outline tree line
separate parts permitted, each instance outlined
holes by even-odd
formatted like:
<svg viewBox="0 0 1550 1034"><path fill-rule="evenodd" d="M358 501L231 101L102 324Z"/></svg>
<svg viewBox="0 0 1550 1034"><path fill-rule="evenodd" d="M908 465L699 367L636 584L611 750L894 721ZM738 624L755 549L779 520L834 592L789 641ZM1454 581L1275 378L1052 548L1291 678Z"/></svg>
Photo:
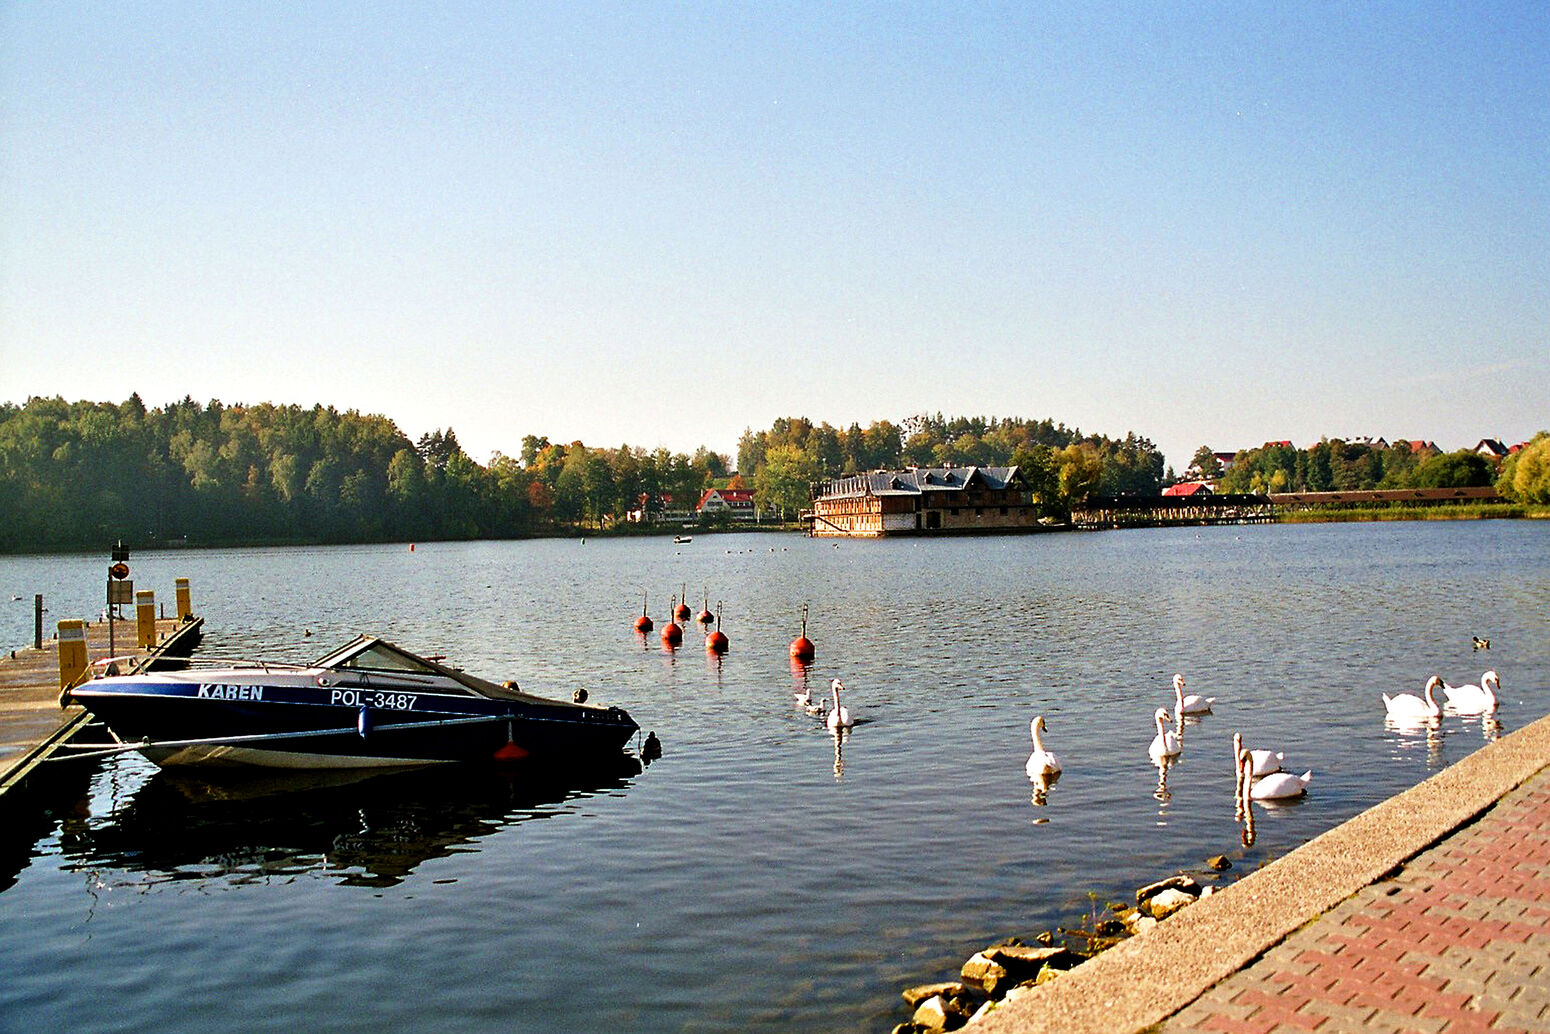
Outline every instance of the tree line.
<svg viewBox="0 0 1550 1034"><path fill-rule="evenodd" d="M794 517L824 477L908 465L1018 465L1053 511L1092 492L1156 492L1164 475L1162 456L1146 438L1109 439L1046 421L929 415L839 429L803 418L779 419L767 430L744 432L734 473L726 457L703 447L690 454L634 447L600 448L526 435L516 456L496 452L485 465L467 456L450 427L410 440L388 417L317 406L182 401L151 409L136 394L120 404L35 397L22 404L0 403L0 550L94 548L118 539L137 544L321 541L325 542L496 538L621 525L640 508L692 512L707 488L752 488L757 505L769 515Z"/></svg>
<svg viewBox="0 0 1550 1034"><path fill-rule="evenodd" d="M838 428L796 416L740 437L735 472L726 457L703 447L690 454L633 447L602 448L526 435L516 456L496 452L484 465L467 456L450 427L411 440L387 417L319 406L204 403L189 399L152 409L135 394L121 404L32 397L23 405L0 403L0 550L98 548L117 539L140 546L185 539L196 543L328 542L495 538L627 525L631 511L692 513L707 488L749 488L763 513L794 518L825 478L910 465L1018 466L1047 514L1060 519L1089 495L1155 494L1174 479L1153 443L1131 432L1121 439L1089 434L1048 420L930 415ZM1550 503L1550 434L1543 433L1499 468L1469 451L1420 457L1402 443L1385 449L1330 439L1305 450L1274 444L1241 453L1218 483L1222 491L1315 491L1492 484L1508 499Z"/></svg>
<svg viewBox="0 0 1550 1034"><path fill-rule="evenodd" d="M1450 452L1414 451L1402 440L1391 445L1328 439L1302 450L1285 443L1273 443L1239 452L1225 472L1207 447L1196 452L1192 471L1206 478L1217 477L1217 491L1259 493L1385 490L1423 488L1495 487L1499 494L1512 502L1550 503L1550 433L1542 432L1524 447L1499 462L1469 449Z"/></svg>
<svg viewBox="0 0 1550 1034"><path fill-rule="evenodd" d="M100 547L117 539L146 545L186 539L198 543L317 541L327 542L520 537L569 525L600 525L645 492L668 493L696 502L703 488L726 475L725 458L703 449L691 456L623 447L611 450L525 437L518 458L497 453L483 466L466 455L451 428L426 434L414 443L387 417L318 406L202 404L190 398L151 410L135 395L119 404L32 397L24 405L0 404L0 550Z"/></svg>

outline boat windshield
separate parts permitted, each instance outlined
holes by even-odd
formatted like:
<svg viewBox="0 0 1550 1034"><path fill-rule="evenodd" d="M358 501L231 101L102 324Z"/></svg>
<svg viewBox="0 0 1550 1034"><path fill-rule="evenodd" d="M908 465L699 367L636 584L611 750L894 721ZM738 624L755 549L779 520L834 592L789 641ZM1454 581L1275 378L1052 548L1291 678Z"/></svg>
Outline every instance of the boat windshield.
<svg viewBox="0 0 1550 1034"><path fill-rule="evenodd" d="M350 656L335 660L330 666L342 669L435 675L440 674L438 670L419 658L396 649L380 641Z"/></svg>
<svg viewBox="0 0 1550 1034"><path fill-rule="evenodd" d="M315 662L315 667L343 672L359 672L363 678L370 674L405 676L418 682L425 677L433 678L441 690L502 698L522 696L514 687L501 687L458 670L446 667L431 659L421 658L382 639L363 636Z"/></svg>

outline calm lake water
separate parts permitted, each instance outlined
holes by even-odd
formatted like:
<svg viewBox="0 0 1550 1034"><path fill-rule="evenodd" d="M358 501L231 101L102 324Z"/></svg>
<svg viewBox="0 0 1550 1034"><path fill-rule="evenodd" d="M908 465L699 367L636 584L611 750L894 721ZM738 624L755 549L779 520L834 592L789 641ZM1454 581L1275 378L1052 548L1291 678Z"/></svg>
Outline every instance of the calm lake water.
<svg viewBox="0 0 1550 1034"><path fill-rule="evenodd" d="M216 781L161 772L136 757L56 766L42 811L0 839L0 1031L589 1031L886 1030L907 1015L897 993L908 984L948 978L978 946L1061 924L1153 880L1226 853L1239 876L1550 710L1550 523L1499 521L1254 527L839 543L768 534L646 539L135 553L135 580L170 604L174 577L188 576L208 630L201 654L311 658L364 630L539 693L620 704L664 743L660 761L561 785L514 773L427 772L327 786L277 780ZM0 557L1 631L12 646L31 642L31 594L43 591L54 619L98 613L106 556ZM1502 673L1500 725L1450 716L1432 733L1387 728L1380 692L1419 692L1428 674L1475 683L1486 666ZM1244 850L1233 811L1232 731L1316 774L1305 801L1257 811L1255 846ZM820 692L838 675L861 722L841 746L795 704L787 650L806 603L818 657L805 678ZM631 631L645 593L660 628L671 597L687 585L691 606L720 605L731 653L708 659L693 628L676 654ZM1146 749L1175 671L1218 705L1184 733L1184 752L1162 795ZM1038 807L1024 772L1030 718L1042 712L1067 772Z"/></svg>

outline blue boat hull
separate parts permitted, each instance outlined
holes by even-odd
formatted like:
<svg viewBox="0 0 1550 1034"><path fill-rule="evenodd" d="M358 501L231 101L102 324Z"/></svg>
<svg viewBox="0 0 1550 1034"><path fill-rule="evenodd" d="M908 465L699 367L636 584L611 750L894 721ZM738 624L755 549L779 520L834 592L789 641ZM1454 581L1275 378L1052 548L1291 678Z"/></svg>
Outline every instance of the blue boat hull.
<svg viewBox="0 0 1550 1034"><path fill-rule="evenodd" d="M72 692L74 700L87 708L118 736L158 764L254 765L279 768L391 767L440 763L537 760L555 764L582 763L603 754L620 752L639 728L622 709L410 692L266 685L192 684L185 681L158 681L154 676L90 681Z"/></svg>

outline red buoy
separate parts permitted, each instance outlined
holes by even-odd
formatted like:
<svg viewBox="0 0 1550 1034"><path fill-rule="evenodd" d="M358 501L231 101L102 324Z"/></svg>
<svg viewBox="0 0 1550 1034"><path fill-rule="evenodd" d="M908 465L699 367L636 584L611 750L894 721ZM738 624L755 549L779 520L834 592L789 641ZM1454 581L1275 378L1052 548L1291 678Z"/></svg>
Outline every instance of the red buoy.
<svg viewBox="0 0 1550 1034"><path fill-rule="evenodd" d="M728 637L718 629L709 633L706 638L706 648L707 652L719 655L727 652L729 644ZM717 622L719 625L719 607L718 603L718 613Z"/></svg>
<svg viewBox="0 0 1550 1034"><path fill-rule="evenodd" d="M681 623L687 621L691 614L691 610L686 603L686 586L684 586L685 591L679 602L674 609L673 614L675 620Z"/></svg>
<svg viewBox="0 0 1550 1034"><path fill-rule="evenodd" d="M663 645L670 648L678 646L682 639L682 628L670 617L669 623L662 629L661 638ZM670 606L670 615L676 614L676 606Z"/></svg>
<svg viewBox="0 0 1550 1034"><path fill-rule="evenodd" d="M647 603L645 598L643 598L643 613L634 621L634 627L635 631L642 634L650 632L654 628L654 624L647 614Z"/></svg>
<svg viewBox="0 0 1550 1034"><path fill-rule="evenodd" d="M792 659L804 662L812 661L816 653L814 643L806 637L806 629L808 608L804 603L801 625L801 634L791 642L790 655Z"/></svg>

